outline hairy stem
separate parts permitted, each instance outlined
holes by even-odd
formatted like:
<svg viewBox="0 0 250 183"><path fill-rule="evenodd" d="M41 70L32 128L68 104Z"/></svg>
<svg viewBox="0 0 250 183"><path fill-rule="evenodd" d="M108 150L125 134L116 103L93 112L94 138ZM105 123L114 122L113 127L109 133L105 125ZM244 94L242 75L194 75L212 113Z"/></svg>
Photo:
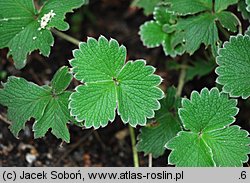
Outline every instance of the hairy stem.
<svg viewBox="0 0 250 183"><path fill-rule="evenodd" d="M177 89L176 96L180 97L182 93L183 88L185 83L186 73L186 67L184 64L181 70L181 72L179 78Z"/></svg>
<svg viewBox="0 0 250 183"><path fill-rule="evenodd" d="M137 151L136 146L136 141L134 128L130 125L129 124L129 129L131 141L133 155L134 167L139 167L139 160Z"/></svg>
<svg viewBox="0 0 250 183"><path fill-rule="evenodd" d="M59 37L60 37L65 40L69 42L78 46L80 42L80 41L70 36L55 29L51 29L52 32Z"/></svg>

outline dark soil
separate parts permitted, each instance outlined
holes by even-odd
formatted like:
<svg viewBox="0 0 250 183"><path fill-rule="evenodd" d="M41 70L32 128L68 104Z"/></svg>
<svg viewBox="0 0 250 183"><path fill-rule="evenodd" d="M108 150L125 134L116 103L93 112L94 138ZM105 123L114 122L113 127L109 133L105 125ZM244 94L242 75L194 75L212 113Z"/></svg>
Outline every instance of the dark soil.
<svg viewBox="0 0 250 183"><path fill-rule="evenodd" d="M71 135L71 143L67 144L61 142L49 133L44 138L34 140L31 128L34 120L27 123L27 128L21 132L17 140L8 129L8 124L2 119L0 119L0 166L133 166L133 160L129 134L126 126L121 121L118 116L117 119L106 127L96 131L83 129L72 125L69 127ZM86 41L88 36L97 38L101 35L114 38L127 47L128 56L127 60L131 60L143 58L150 64L157 68L157 74L161 75L164 79L162 87L164 89L172 85L177 85L179 72L173 71L166 71L166 64L170 58L166 57L161 48L149 49L143 46L138 35L139 26L153 17L146 17L141 10L136 9L129 6L131 2L128 0L91 0L89 5L78 10L73 14L67 15L67 20L71 25L71 29L66 33L82 41ZM6 56L7 49L0 51L0 71L6 71L7 76L12 75L23 77L40 85L48 84L57 69L64 65L68 65L68 60L72 59L72 51L76 46L61 39L55 36L55 45L52 49L51 54L48 58L42 56L37 52L32 53L25 68L19 71L14 68L12 60ZM200 90L204 87L210 88L215 86L216 73L212 73L208 76L194 79L186 84L183 91L183 96L189 96L192 90ZM237 124L250 132L250 102L249 101L240 101L238 106L241 110L237 117ZM153 161L153 166L167 166L167 158L168 150L165 155ZM147 166L147 158L141 153L139 153L141 166ZM0 114L6 119L6 108L0 106ZM77 81L73 81L70 89L77 85ZM6 82L6 76L1 80ZM139 133L139 128L135 131ZM177 61L182 58L176 58Z"/></svg>

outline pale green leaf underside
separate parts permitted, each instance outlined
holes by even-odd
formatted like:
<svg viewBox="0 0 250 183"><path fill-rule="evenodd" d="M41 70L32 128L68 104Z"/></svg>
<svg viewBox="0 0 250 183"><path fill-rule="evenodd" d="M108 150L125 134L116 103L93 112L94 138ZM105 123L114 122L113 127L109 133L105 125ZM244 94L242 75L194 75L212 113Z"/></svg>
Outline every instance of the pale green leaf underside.
<svg viewBox="0 0 250 183"><path fill-rule="evenodd" d="M12 55L15 62L15 66L19 69L23 68L26 63L26 56L35 50L39 50L42 55L48 56L50 52L50 46L53 46L54 40L49 28L54 27L61 30L66 30L69 28L68 24L64 21L66 13L71 11L71 10L80 6L87 2L84 0L74 0L70 1L66 0L51 0L45 3L45 4L39 12L34 8L33 0L11 0L7 1L1 1L0 4L0 48L9 47L9 55ZM44 14L48 14L52 9L55 15L44 29L39 30L40 26L40 22Z"/></svg>
<svg viewBox="0 0 250 183"><path fill-rule="evenodd" d="M157 86L161 83L161 78L153 74L155 70L152 66L145 66L145 61L141 60L138 60L134 62L130 61L124 65L126 57L126 48L123 46L119 46L118 42L113 39L109 41L102 36L97 40L90 38L88 39L87 43L80 43L80 50L75 50L73 54L75 58L69 63L73 66L73 71L75 74L75 78L85 83L79 87L71 96L70 107L72 116L73 114L79 122L85 121L85 126L88 128L92 127L97 128L108 125L108 121L113 121L115 116L115 110L118 105L118 111L124 123L128 123L133 126L146 124L146 118L152 118L154 115L154 110L160 109L158 99L163 97L162 91Z"/></svg>
<svg viewBox="0 0 250 183"><path fill-rule="evenodd" d="M217 58L217 64L220 65L216 68L216 72L218 76L216 82L223 85L223 91L230 94L231 96L236 97L248 98L250 95L250 82L249 78L250 66L250 59L249 55L250 45L250 37L246 35L246 36L239 35L237 36L230 37L230 41L225 43L222 49L220 49L219 54Z"/></svg>
<svg viewBox="0 0 250 183"><path fill-rule="evenodd" d="M25 123L32 118L35 118L35 123L33 127L34 133L35 138L43 137L47 132L51 128L52 133L58 138L60 138L69 143L70 138L68 129L66 125L72 118L68 109L69 97L72 92L67 92L61 91L60 94L57 94L52 91L52 88L46 85L41 87L34 84L35 83L28 82L24 79L15 77L9 77L7 82L4 84L4 88L0 90L0 104L8 107L8 118L12 123L10 127L12 133L17 137L20 131L25 127ZM62 70L61 68L55 75L62 75L59 73L64 71L64 67L67 71L69 69L64 66ZM54 83L54 87L62 87Z"/></svg>
<svg viewBox="0 0 250 183"><path fill-rule="evenodd" d="M234 166L242 166L242 164L248 160L247 156L250 152L250 139L246 131L242 130L237 126L228 126L235 121L234 117L238 111L236 107L236 101L228 98L226 94L220 93L217 88L214 88L209 91L208 89L203 89L200 94L196 91L191 93L191 100L183 99L182 103L182 107L179 111L179 115L185 128L191 131L185 132L179 132L177 136L172 139L167 143L166 147L172 150L172 151L169 157L169 163L174 164L177 166L227 166L225 167Z"/></svg>
<svg viewBox="0 0 250 183"><path fill-rule="evenodd" d="M156 158L164 154L165 148L165 144L171 139L181 130L179 122L172 116L172 114L165 111L165 116L159 119L156 119L157 123L155 127L154 123L151 127L150 123L149 126L143 127L142 128L139 136L138 137L139 140L137 145L137 149L139 152L143 152L146 154L152 153L153 157Z"/></svg>

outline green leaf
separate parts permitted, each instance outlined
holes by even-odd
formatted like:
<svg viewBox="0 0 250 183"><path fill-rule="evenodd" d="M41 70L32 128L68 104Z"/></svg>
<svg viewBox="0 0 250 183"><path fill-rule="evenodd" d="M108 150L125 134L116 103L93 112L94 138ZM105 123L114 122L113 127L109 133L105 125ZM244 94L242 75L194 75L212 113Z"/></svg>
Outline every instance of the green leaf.
<svg viewBox="0 0 250 183"><path fill-rule="evenodd" d="M185 42L184 50L192 55L199 48L201 44L204 44L206 47L211 46L212 52L214 56L217 56L217 46L219 42L218 29L215 23L219 20L223 27L233 32L237 32L237 28L239 21L237 17L231 13L224 10L230 5L237 3L238 0L232 0L226 1L218 0L214 1L214 6L212 0L166 0L168 6L167 11L179 16L176 26L177 32L180 33L177 38L184 40Z"/></svg>
<svg viewBox="0 0 250 183"><path fill-rule="evenodd" d="M216 83L223 85L223 91L230 94L230 96L236 97L240 96L245 99L250 96L250 79L249 81L248 76L250 69L250 60L249 56L250 44L250 37L246 35L246 36L239 35L237 36L232 36L229 42L224 43L223 48L219 50L219 55L217 58L217 64L220 65L216 68L216 72L218 76Z"/></svg>
<svg viewBox="0 0 250 183"><path fill-rule="evenodd" d="M84 125L88 128L93 127L97 128L101 126L105 127L108 123L108 121L112 121L115 119L116 99L116 89L113 81L109 81L105 82L87 83L87 85L82 85L76 88L76 91L71 97L70 107L72 116L76 116L76 120L79 122L85 121Z"/></svg>
<svg viewBox="0 0 250 183"><path fill-rule="evenodd" d="M164 117L158 120L156 118L157 124L150 124L147 126L142 128L138 137L139 141L137 145L137 149L139 152L143 152L146 154L152 153L153 157L156 158L164 154L165 150L165 144L171 139L176 136L177 133L181 130L179 122L174 118L172 114L164 112L166 113Z"/></svg>
<svg viewBox="0 0 250 183"><path fill-rule="evenodd" d="M132 6L136 6L140 8L143 8L144 9L144 13L147 15L152 14L154 10L154 9L157 5L157 4L161 2L163 0L134 0L132 4Z"/></svg>
<svg viewBox="0 0 250 183"><path fill-rule="evenodd" d="M199 78L207 75L213 71L216 65L215 61L213 60L205 61L207 60L198 60L193 63L193 66L187 68L186 78L186 82L187 81L193 80L195 77L199 77Z"/></svg>
<svg viewBox="0 0 250 183"><path fill-rule="evenodd" d="M250 12L246 10L248 9L246 9L247 7L246 0L239 0L238 5L238 6L237 10L240 12L241 12L243 19L248 20L250 19Z"/></svg>
<svg viewBox="0 0 250 183"><path fill-rule="evenodd" d="M104 37L102 36L97 40L93 38L89 38L87 42L81 43L79 49L74 51L73 54L75 58L70 63L73 68L74 76L76 79L85 83L77 87L76 92L73 93L70 98L70 107L72 116L75 116L78 122L85 121L85 126L88 128L92 127L97 128L106 126L109 121L113 121L115 117L115 110L118 105L118 111L124 123L128 123L133 126L146 124L146 118L150 118L154 117L154 110L158 110L160 106L158 100L163 97L163 92L157 87L161 82L161 78L158 76L153 74L155 70L152 66L145 66L145 61L141 60L137 60L134 62L130 61L125 64L126 54L126 49L124 46L120 46L116 40L112 39L109 41Z"/></svg>
<svg viewBox="0 0 250 183"><path fill-rule="evenodd" d="M179 132L177 136L170 140L167 144L167 148L171 149L172 151L168 158L168 162L179 167L206 167L215 166L215 164L212 158L212 154L210 149L202 138L199 138L199 136L197 133L181 131L182 132Z"/></svg>
<svg viewBox="0 0 250 183"><path fill-rule="evenodd" d="M64 91L69 85L73 77L72 74L69 73L69 71L68 67L64 67L66 66L62 67L56 72L56 73L53 78L51 82L52 90L54 93L55 94L60 94L60 93L64 92Z"/></svg>
<svg viewBox="0 0 250 183"><path fill-rule="evenodd" d="M237 31L237 26L238 26L240 21L238 19L233 13L225 11L221 11L223 12L217 13L217 17L223 27L229 31L236 33Z"/></svg>
<svg viewBox="0 0 250 183"><path fill-rule="evenodd" d="M212 131L204 135L207 145L211 148L214 158L215 163L216 161L216 166L228 167L229 166L235 166L239 167L242 166L242 162L247 162L249 157L245 155L250 153L249 145L250 143L250 138L247 136L249 135L247 131L241 130L239 126L232 126L230 127L226 127L225 129Z"/></svg>
<svg viewBox="0 0 250 183"><path fill-rule="evenodd" d="M212 0L165 0L166 3L169 4L170 7L168 9L169 12L173 12L174 14L181 15L186 15L195 14L200 12L212 10Z"/></svg>
<svg viewBox="0 0 250 183"><path fill-rule="evenodd" d="M175 23L176 25L176 17L166 11L166 9L164 6L160 6L155 8L154 13L154 21L149 21L144 23L140 28L139 34L143 43L143 45L148 47L149 48L153 48L162 45L165 53L165 55L171 55L169 56L174 57L177 55L181 55L184 51L183 44L183 40L179 33L176 30Z"/></svg>
<svg viewBox="0 0 250 183"><path fill-rule="evenodd" d="M164 154L165 149L164 145L172 138L181 130L179 119L171 113L172 108L173 109L177 110L176 109L175 107L179 101L177 97L176 96L176 89L172 87L170 87L167 91L167 96L164 98L160 100L161 105L160 109L156 111L155 118L156 118L154 123L148 123L147 126L141 128L140 133L138 136L137 150L140 152L144 152L146 154L152 153L153 157L156 158Z"/></svg>
<svg viewBox="0 0 250 183"><path fill-rule="evenodd" d="M33 127L34 133L35 138L39 138L45 136L45 135L50 128L52 129L51 131L57 138L61 138L62 139L66 142L70 142L70 136L69 131L67 127L67 123L72 119L69 112L68 107L69 95L70 97L71 92L65 92L55 97L50 99L50 101L47 106L45 112L44 110L43 116L36 121Z"/></svg>
<svg viewBox="0 0 250 183"><path fill-rule="evenodd" d="M35 138L43 137L50 128L52 129L52 133L58 138L60 138L67 142L70 140L69 133L66 125L72 118L68 109L69 97L71 93L62 91L58 94L53 93L52 88L46 85L41 87L33 83L29 82L24 79L11 76L8 79L7 83L3 84L4 88L0 90L0 104L8 107L8 118L12 123L10 127L11 132L17 137L19 133L24 127L26 122L32 118L36 119L35 123L33 127L34 133ZM58 76L63 72L69 68L64 67L64 68L59 70L55 75Z"/></svg>
<svg viewBox="0 0 250 183"><path fill-rule="evenodd" d="M38 119L42 116L44 112L46 107L50 100L50 91L40 87L33 83L28 82L24 79L11 76L8 79L7 83L3 84L4 88L0 90L0 103L3 105L8 107L8 119L13 122L10 128L12 132L15 136L18 136L19 131L24 128L25 123L32 117Z"/></svg>
<svg viewBox="0 0 250 183"><path fill-rule="evenodd" d="M217 167L226 166L242 166L242 163L247 162L248 158L247 154L250 154L250 139L248 136L248 132L242 130L237 126L228 126L235 121L234 117L238 112L238 108L236 107L237 101L233 99L229 99L226 94L222 93L216 88L209 90L205 88L199 93L195 91L191 93L191 99L182 99L182 108L179 109L179 115L184 126L187 131L183 132L179 132L177 136L172 139L167 143L166 147L172 150L172 151L169 157L169 163L179 166L219 166Z"/></svg>
<svg viewBox="0 0 250 183"><path fill-rule="evenodd" d="M186 42L185 46L185 50L189 53L192 54L199 48L202 43L204 43L207 48L210 44L214 55L216 55L217 51L216 43L219 41L218 32L215 21L216 21L216 16L212 14L208 13L204 13L199 15L184 19L183 19L178 22L177 26L180 31L184 31L184 39Z"/></svg>
<svg viewBox="0 0 250 183"><path fill-rule="evenodd" d="M56 28L60 30L66 30L69 28L68 24L64 21L66 13L71 11L72 9L80 7L82 4L86 3L86 0L71 0L73 1L63 0L60 1L56 0L52 0L48 1L42 6L41 10L36 10L34 4L33 0L9 0L8 3L1 1L0 4L0 48L9 47L9 55L12 55L15 62L15 66L19 69L23 68L26 63L26 56L33 51L38 49L40 53L46 56L50 55L50 46L54 45L54 40L50 30L50 28Z"/></svg>
<svg viewBox="0 0 250 183"><path fill-rule="evenodd" d="M228 96L225 94L221 94L217 88L214 88L210 91L206 88L201 91L200 95L197 91L192 92L191 96L191 100L185 99L182 100L182 108L179 109L179 114L185 128L190 130L196 133L202 133L211 131L222 128L234 122L235 120L234 116L238 113L237 102L236 100L228 100Z"/></svg>
<svg viewBox="0 0 250 183"><path fill-rule="evenodd" d="M150 22L146 22L140 27L140 31L139 34L141 35L141 39L143 42L143 44L149 48L159 47L165 38L166 36L166 32L165 34L162 29L162 25L161 25L155 21L148 21Z"/></svg>

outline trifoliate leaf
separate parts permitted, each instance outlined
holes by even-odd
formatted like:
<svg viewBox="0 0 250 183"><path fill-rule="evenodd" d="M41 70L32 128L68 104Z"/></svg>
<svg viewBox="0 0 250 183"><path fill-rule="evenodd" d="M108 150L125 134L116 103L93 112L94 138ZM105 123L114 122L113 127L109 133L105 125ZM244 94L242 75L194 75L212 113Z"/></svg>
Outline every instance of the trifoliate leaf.
<svg viewBox="0 0 250 183"><path fill-rule="evenodd" d="M176 89L172 87L170 87L167 91L167 96L164 98L160 100L161 106L161 107L157 112L156 110L155 118L155 122L151 123L148 123L147 126L141 128L140 135L139 133L138 140L137 149L139 152L143 152L146 154L152 153L153 157L156 158L164 154L165 148L165 144L178 133L181 129L180 124L177 117L172 114L171 111L175 107L179 100L177 99L176 94Z"/></svg>
<svg viewBox="0 0 250 183"><path fill-rule="evenodd" d="M132 4L132 6L136 6L140 8L143 8L144 9L144 13L147 15L152 14L154 10L154 9L157 5L157 4L161 2L163 0L134 0Z"/></svg>
<svg viewBox="0 0 250 183"><path fill-rule="evenodd" d="M238 4L238 8L237 8L239 12L241 12L243 19L248 20L250 20L250 12L246 10L248 9L246 9L247 7L246 0L239 0Z"/></svg>
<svg viewBox="0 0 250 183"><path fill-rule="evenodd" d="M174 164L177 166L227 166L242 166L242 164L248 160L247 154L250 154L250 139L246 131L242 130L237 126L228 126L235 121L234 117L238 112L238 108L236 107L237 101L233 99L229 99L226 94L222 93L216 88L209 90L205 88L199 93L195 91L191 93L191 99L182 99L182 108L179 109L179 115L184 126L187 131L183 132L179 132L177 136L172 139L167 143L166 147L172 150L172 151L169 157L169 163Z"/></svg>
<svg viewBox="0 0 250 183"><path fill-rule="evenodd" d="M7 82L3 84L4 88L0 90L0 104L8 107L8 118L12 123L10 127L12 133L17 137L19 133L24 127L26 122L32 118L36 119L35 123L33 127L34 133L35 138L43 137L50 128L52 129L52 133L58 138L60 138L67 142L70 140L69 133L66 125L68 121L72 120L70 113L68 109L69 97L72 92L66 92L62 91L62 85L57 83L59 83L58 78L54 80L58 81L53 84L54 88L58 88L61 90L60 94L55 93L52 88L46 85L41 87L33 83L29 82L22 78L13 77L9 77ZM56 77L60 76L65 73L64 71L69 69L66 66L58 71L55 75ZM66 88L66 83L63 87ZM66 80L62 80L63 83Z"/></svg>
<svg viewBox="0 0 250 183"><path fill-rule="evenodd" d="M33 51L38 49L43 55L48 56L50 52L50 48L54 43L53 37L49 29L54 27L60 30L66 30L69 28L68 24L64 21L66 12L67 13L87 2L86 0L70 0L72 1L64 0L51 0L46 2L39 11L35 8L33 0L9 0L7 4L4 0L0 2L0 48L9 47L9 55L12 55L15 62L15 66L19 69L23 68L26 63L26 56Z"/></svg>
<svg viewBox="0 0 250 183"><path fill-rule="evenodd" d="M223 91L229 94L234 97L238 97L240 96L245 99L250 96L250 82L248 78L250 67L250 60L249 56L250 44L250 37L246 35L246 36L239 35L237 36L230 37L230 41L225 43L222 49L220 49L219 54L217 58L217 64L220 65L216 68L216 72L218 76L216 83L223 85Z"/></svg>
<svg viewBox="0 0 250 183"><path fill-rule="evenodd" d="M79 49L74 51L73 54L75 58L70 63L73 68L74 76L76 79L85 83L77 87L76 92L73 93L70 98L70 107L72 116L75 116L78 122L85 121L84 125L88 128L92 127L97 128L106 126L109 121L113 121L115 117L115 110L118 106L118 112L120 115L123 122L128 123L133 126L146 124L146 118L150 118L154 117L154 110L158 110L160 106L158 100L163 97L163 92L157 87L161 82L161 78L158 76L153 74L155 70L152 66L146 66L144 60L138 60L134 62L130 61L124 65L126 57L126 49L124 46L120 46L116 40L112 39L109 41L102 36L97 40L93 38L89 38L87 42L81 43Z"/></svg>
<svg viewBox="0 0 250 183"><path fill-rule="evenodd" d="M169 56L174 57L183 53L184 51L183 44L183 40L179 33L180 32L176 32L176 26L175 28L176 21L176 17L166 11L166 9L164 6L160 6L155 8L154 13L154 21L149 21L144 23L140 28L139 34L144 45L148 47L149 48L157 47L161 45L163 46L163 49L166 55L171 55Z"/></svg>

